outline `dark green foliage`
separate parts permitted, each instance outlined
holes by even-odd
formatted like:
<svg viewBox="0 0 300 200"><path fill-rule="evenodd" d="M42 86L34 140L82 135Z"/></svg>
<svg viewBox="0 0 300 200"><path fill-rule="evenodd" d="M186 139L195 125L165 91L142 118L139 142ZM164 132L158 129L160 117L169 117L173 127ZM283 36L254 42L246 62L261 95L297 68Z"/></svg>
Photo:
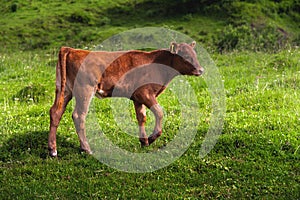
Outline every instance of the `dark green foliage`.
<svg viewBox="0 0 300 200"><path fill-rule="evenodd" d="M287 47L290 43L290 38L289 34L285 31L271 24L262 24L260 25L253 24L249 25L243 25L235 27L231 25L226 26L223 30L220 31L215 40L215 43L219 51L220 52L236 50L261 51L278 51Z"/></svg>
<svg viewBox="0 0 300 200"><path fill-rule="evenodd" d="M291 1L230 1L226 0L216 1L201 0L159 1L140 0L134 1L123 1L119 0L110 2L104 1L73 2L55 1L48 2L34 1L16 1L12 3L0 2L2 6L0 9L4 16L0 20L0 42L5 48L0 51L16 48L26 50L43 49L65 45L82 48L102 41L113 34L131 28L149 26L166 26L178 30L195 38L214 51L229 51L233 49L261 51L270 50L275 50L286 47L286 43L295 46L300 44L299 38L300 26L299 1L295 0Z"/></svg>
<svg viewBox="0 0 300 200"><path fill-rule="evenodd" d="M11 12L16 12L18 7L19 6L15 3L14 2L11 6Z"/></svg>
<svg viewBox="0 0 300 200"><path fill-rule="evenodd" d="M88 15L81 13L82 14L78 13L74 12L76 13L73 13L69 16L67 18L68 21L72 23L75 23L88 24L91 20Z"/></svg>

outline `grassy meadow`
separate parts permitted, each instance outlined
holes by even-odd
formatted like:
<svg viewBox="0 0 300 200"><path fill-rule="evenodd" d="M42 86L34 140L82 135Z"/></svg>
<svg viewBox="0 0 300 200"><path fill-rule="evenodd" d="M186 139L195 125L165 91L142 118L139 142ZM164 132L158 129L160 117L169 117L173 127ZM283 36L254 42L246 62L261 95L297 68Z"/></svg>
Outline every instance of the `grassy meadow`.
<svg viewBox="0 0 300 200"><path fill-rule="evenodd" d="M2 110L0 117L0 199L300 199L300 52L297 33L299 29L296 22L299 18L287 0L277 4L265 0L266 4L279 12L268 12L262 9L264 5L257 0L258 9L253 8L255 4L236 2L223 7L218 4L210 5L205 1L200 1L206 9L196 9L199 5L194 1L181 1L180 8L175 13L176 3L138 0L134 1L90 1L83 3L73 1L45 3L41 1L3 1L0 37L0 106ZM194 87L201 114L194 141L183 155L169 166L150 173L129 173L116 170L105 165L92 156L80 152L79 143L71 117L74 104L73 100L69 105L61 121L57 138L59 158L51 158L48 154L47 145L49 122L49 110L54 100L55 88L55 67L59 45L68 45L80 48L91 47L112 35L121 31L144 26L164 26L187 34L208 50L222 77L226 98L226 113L222 134L212 151L204 158L199 158L199 151L208 128L212 110L211 101L205 81L201 78L189 77L188 81ZM123 148L136 152L150 152L157 151L173 139L180 121L176 104L167 90L158 99L165 109L163 135L149 148L141 150L137 138L124 133L112 119L111 99L95 100L99 113L99 122L110 139ZM269 37L261 36L258 44L257 32L249 35L247 26L253 20L257 26L262 23L272 24L262 31ZM281 27L290 34L282 44L271 42L283 36L272 33L273 27ZM209 14L212 9L216 11L222 7L226 11L213 15ZM149 122L146 127L151 129L153 118L148 111ZM188 7L184 2L195 3L195 8ZM242 8L240 13L234 13L236 8ZM228 10L230 6L234 8L231 14ZM250 8L257 12L246 12ZM133 105L130 112L134 113Z"/></svg>

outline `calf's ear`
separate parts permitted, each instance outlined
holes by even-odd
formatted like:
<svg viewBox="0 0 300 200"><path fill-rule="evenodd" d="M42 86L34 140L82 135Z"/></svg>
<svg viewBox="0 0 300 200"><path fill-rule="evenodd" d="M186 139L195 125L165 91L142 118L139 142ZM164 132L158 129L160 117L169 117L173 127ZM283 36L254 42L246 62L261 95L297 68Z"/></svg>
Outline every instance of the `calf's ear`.
<svg viewBox="0 0 300 200"><path fill-rule="evenodd" d="M177 52L177 44L175 42L171 42L170 47L170 52L173 54L177 54L178 50Z"/></svg>
<svg viewBox="0 0 300 200"><path fill-rule="evenodd" d="M193 48L195 48L196 44L196 41L194 41L189 45Z"/></svg>

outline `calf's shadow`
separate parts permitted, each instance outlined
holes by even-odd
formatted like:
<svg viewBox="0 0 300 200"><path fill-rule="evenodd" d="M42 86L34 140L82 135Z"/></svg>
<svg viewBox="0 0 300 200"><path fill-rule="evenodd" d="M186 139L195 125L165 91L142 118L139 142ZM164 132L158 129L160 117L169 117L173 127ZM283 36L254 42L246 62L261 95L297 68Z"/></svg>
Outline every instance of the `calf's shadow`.
<svg viewBox="0 0 300 200"><path fill-rule="evenodd" d="M4 162L15 161L15 160L20 161L27 159L30 157L35 157L45 159L49 157L48 148L48 131L35 131L37 132L23 133L17 134L12 136L1 144L0 145L0 161ZM66 156L70 154L75 154L79 152L78 144L73 141L68 137L58 134L57 137L57 142L59 145L61 151L59 156L62 157Z"/></svg>

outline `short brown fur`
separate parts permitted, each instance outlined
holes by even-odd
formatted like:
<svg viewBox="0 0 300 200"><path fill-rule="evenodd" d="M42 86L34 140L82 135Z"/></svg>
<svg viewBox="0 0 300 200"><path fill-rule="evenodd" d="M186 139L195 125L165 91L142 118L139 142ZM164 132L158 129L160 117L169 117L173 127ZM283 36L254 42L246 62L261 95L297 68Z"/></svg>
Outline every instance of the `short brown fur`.
<svg viewBox="0 0 300 200"><path fill-rule="evenodd" d="M134 50L130 51L111 52L101 51L95 52L64 47L60 49L58 61L56 68L56 94L54 103L50 110L50 129L48 141L48 146L51 156L57 156L56 143L56 134L59 123L69 101L74 97L76 102L75 108L72 116L80 142L81 149L89 153L92 153L86 139L85 126L85 118L87 114L90 101L94 95L99 98L114 97L126 97L133 100L136 113L136 117L139 125L139 133L140 141L142 146L148 146L158 138L162 132L162 124L163 112L156 99L157 96L162 93L172 79L178 75L193 75L198 76L202 74L204 70L199 64L194 50L195 42L189 44L183 43L179 44L175 43L171 43L170 49L164 49L147 52ZM146 113L146 107L150 109L154 113L156 121L153 133L148 138L145 131Z"/></svg>

